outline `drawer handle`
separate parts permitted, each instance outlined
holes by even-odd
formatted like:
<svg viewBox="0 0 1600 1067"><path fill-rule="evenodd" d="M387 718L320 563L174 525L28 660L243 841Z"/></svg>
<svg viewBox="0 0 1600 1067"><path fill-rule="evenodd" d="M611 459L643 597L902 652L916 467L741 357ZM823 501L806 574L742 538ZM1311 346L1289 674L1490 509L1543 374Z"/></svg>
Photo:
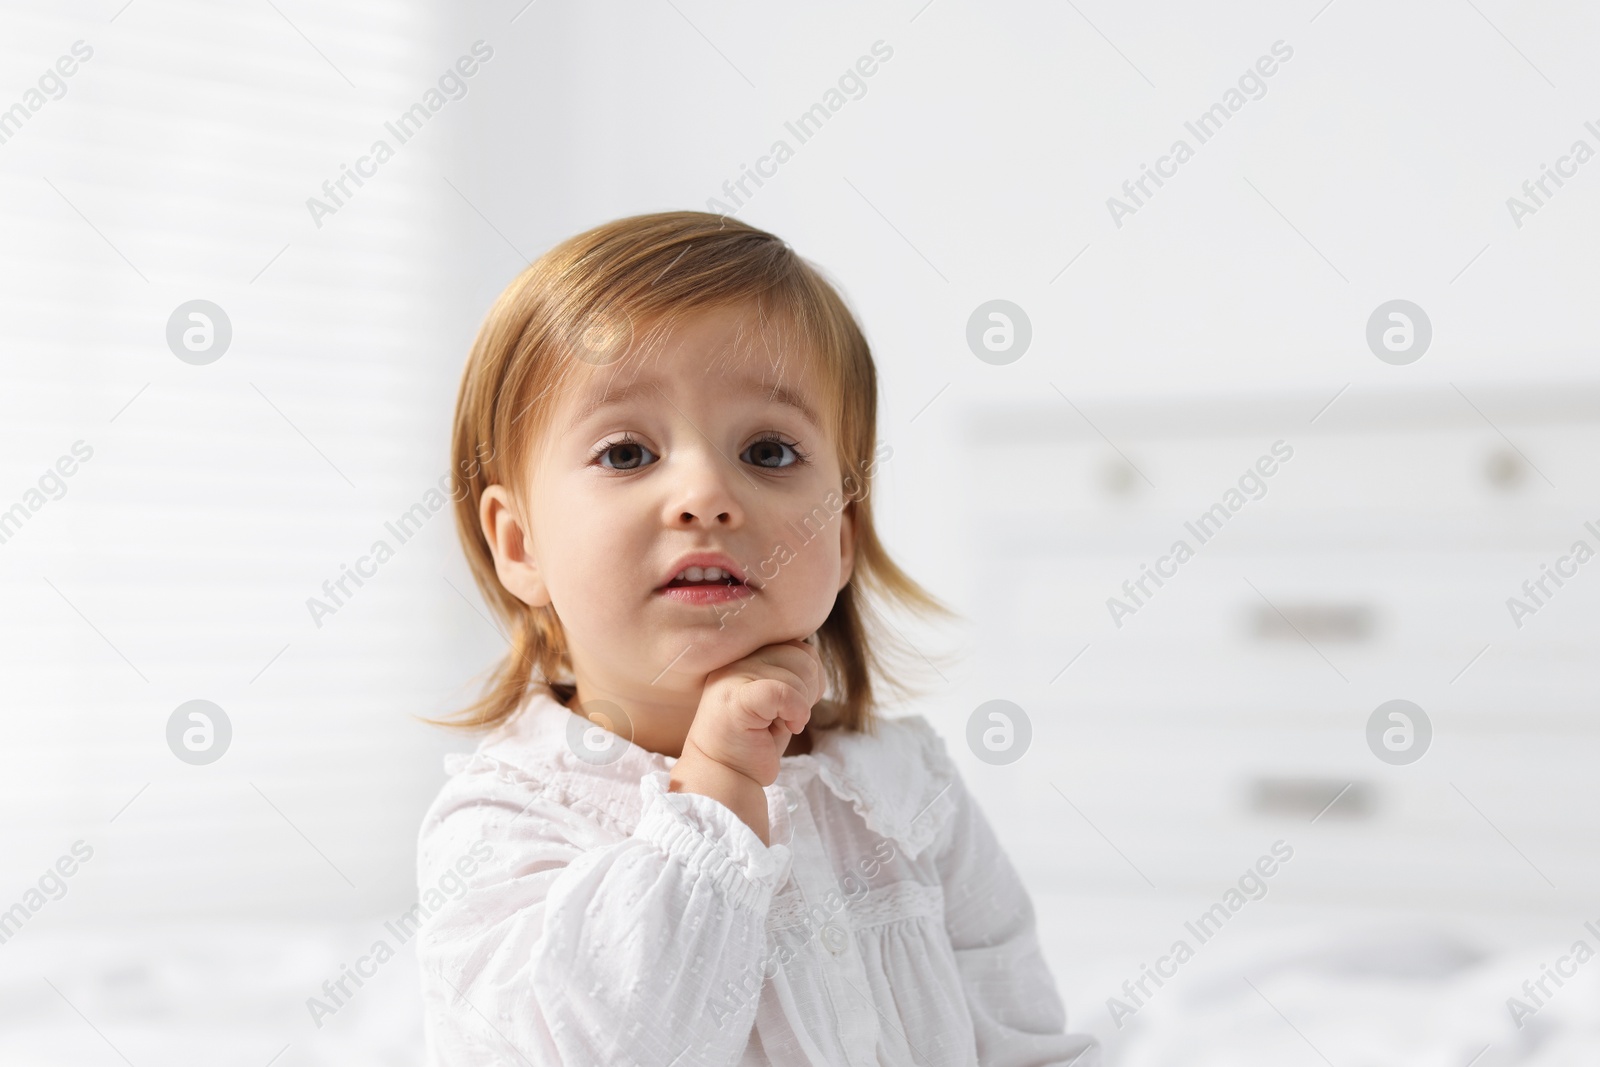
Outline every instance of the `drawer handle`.
<svg viewBox="0 0 1600 1067"><path fill-rule="evenodd" d="M1369 604L1312 603L1279 603L1277 609L1261 604L1252 605L1253 635L1260 640L1288 640L1298 642L1303 638L1314 643L1357 643L1369 640L1373 634L1375 613Z"/></svg>
<svg viewBox="0 0 1600 1067"><path fill-rule="evenodd" d="M1370 818L1374 807L1373 790L1368 782L1316 777L1280 777L1262 776L1252 780L1250 809L1254 814L1319 821L1338 819L1345 820Z"/></svg>

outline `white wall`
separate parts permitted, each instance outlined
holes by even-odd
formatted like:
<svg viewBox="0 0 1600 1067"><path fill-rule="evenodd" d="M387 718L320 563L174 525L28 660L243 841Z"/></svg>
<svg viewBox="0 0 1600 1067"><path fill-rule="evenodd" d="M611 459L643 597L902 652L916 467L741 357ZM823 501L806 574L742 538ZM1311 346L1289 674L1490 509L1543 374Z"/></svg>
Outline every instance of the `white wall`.
<svg viewBox="0 0 1600 1067"><path fill-rule="evenodd" d="M1519 630L1504 603L1595 519L1592 465L1600 408L1589 305L1598 164L1584 167L1518 227L1505 202L1580 137L1600 148L1583 124L1592 13L1442 5L1390 9L1236 4L1223 9L933 3L730 14L711 5L531 7L515 26L529 59L510 68L503 92L478 100L474 202L529 253L581 226L634 211L705 204L783 137L796 151L737 213L782 235L840 282L872 337L884 381L880 436L895 447L879 497L891 545L923 581L960 604L975 627L957 637L974 654L925 707L959 748L969 712L985 699L1009 697L1033 712L1037 749L1011 768L966 762L1040 888L1149 888L1053 791L1053 781L1168 890L1200 893L1308 815L1258 813L1251 804L1262 779L1337 779L1367 791L1365 820L1318 820L1322 842L1292 890L1309 898L1536 909L1593 892L1600 871L1567 843L1596 807L1583 767L1594 754L1593 604L1585 573ZM1299 449L1269 489L1145 611L1115 627L1104 602L1280 437ZM1324 648L1252 636L1259 599L1246 577L1277 603L1347 606L1372 618L1365 638ZM1364 746L1366 716L1394 696L1418 701L1438 727L1435 752L1411 768L1382 765ZM1034 325L1030 351L1006 367L981 363L963 341L968 314L997 296L1021 304ZM1364 341L1368 315L1395 297L1421 304L1434 324L1430 350L1409 366L1380 362ZM881 39L894 53L813 139L801 145L786 127ZM1280 39L1293 53L1206 144L1184 130ZM1197 150L1138 212L1115 225L1105 202L1182 136ZM1125 494L1102 488L1121 448L1144 473ZM551 57L543 40L606 42ZM1488 821L1516 842L1561 891L1523 861ZM497 237L480 234L489 254L512 263Z"/></svg>
<svg viewBox="0 0 1600 1067"><path fill-rule="evenodd" d="M389 5L225 12L204 3L136 3L120 14L39 5L7 14L0 98L10 104L77 39L93 50L66 88L0 146L6 302L0 498L9 509L79 439L93 456L1 546L5 744L0 749L6 905L79 837L96 851L67 897L36 919L43 924L151 915L330 916L367 913L411 896L415 826L437 782L439 740L411 719L459 704L488 644L472 628L483 624L443 580L462 581L451 518L441 511L337 614L315 623L305 603L448 470L445 436L465 326L451 317L461 259L447 214L447 108L319 227L306 205L467 47L420 8ZM200 697L219 704L234 726L231 751L211 767L183 765L166 748L165 723L178 704ZM231 347L207 366L180 362L164 339L169 314L195 297L221 305L233 326Z"/></svg>

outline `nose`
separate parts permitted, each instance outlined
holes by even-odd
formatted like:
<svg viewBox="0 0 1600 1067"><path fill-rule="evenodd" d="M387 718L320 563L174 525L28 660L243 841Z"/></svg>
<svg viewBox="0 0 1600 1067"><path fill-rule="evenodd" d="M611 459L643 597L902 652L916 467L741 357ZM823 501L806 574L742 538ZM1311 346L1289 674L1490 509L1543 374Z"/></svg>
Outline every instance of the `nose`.
<svg viewBox="0 0 1600 1067"><path fill-rule="evenodd" d="M680 527L735 528L743 524L743 510L732 483L742 475L734 466L735 461L721 454L708 444L703 447L680 450L674 459L679 467L675 477L669 480L670 494L664 505L668 526Z"/></svg>

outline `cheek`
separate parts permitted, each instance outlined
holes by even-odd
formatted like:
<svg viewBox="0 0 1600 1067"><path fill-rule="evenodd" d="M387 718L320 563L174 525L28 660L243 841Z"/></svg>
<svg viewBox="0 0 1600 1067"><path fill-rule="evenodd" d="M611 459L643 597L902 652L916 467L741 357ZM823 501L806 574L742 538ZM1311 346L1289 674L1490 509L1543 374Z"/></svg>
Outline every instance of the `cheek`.
<svg viewBox="0 0 1600 1067"><path fill-rule="evenodd" d="M607 622L610 615L637 612L637 603L650 583L642 548L630 540L634 526L605 506L604 500L567 493L549 494L544 502L551 520L540 524L538 553L557 612L569 626L583 620Z"/></svg>
<svg viewBox="0 0 1600 1067"><path fill-rule="evenodd" d="M808 541L796 534L786 540L794 550L794 557L782 567L771 585L778 601L776 605L785 621L794 623L796 629L815 628L825 621L835 601L842 572L840 553L840 519L836 517Z"/></svg>

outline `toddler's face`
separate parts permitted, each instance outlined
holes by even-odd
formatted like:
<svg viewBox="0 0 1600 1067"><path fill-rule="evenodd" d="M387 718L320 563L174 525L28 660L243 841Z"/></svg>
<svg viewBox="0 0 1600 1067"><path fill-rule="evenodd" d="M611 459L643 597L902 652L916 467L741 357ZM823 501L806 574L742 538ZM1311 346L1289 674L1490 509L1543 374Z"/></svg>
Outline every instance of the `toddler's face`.
<svg viewBox="0 0 1600 1067"><path fill-rule="evenodd" d="M564 627L580 682L611 692L694 689L708 673L769 644L812 635L825 620L850 573L854 540L825 398L805 352L770 350L756 334L752 311L742 306L702 312L665 337L657 356L589 368L557 403L532 462L524 513L530 525L521 562L496 547L500 578L515 595L534 606L552 603ZM678 578L688 556L717 556L744 584L710 581L703 573Z"/></svg>

